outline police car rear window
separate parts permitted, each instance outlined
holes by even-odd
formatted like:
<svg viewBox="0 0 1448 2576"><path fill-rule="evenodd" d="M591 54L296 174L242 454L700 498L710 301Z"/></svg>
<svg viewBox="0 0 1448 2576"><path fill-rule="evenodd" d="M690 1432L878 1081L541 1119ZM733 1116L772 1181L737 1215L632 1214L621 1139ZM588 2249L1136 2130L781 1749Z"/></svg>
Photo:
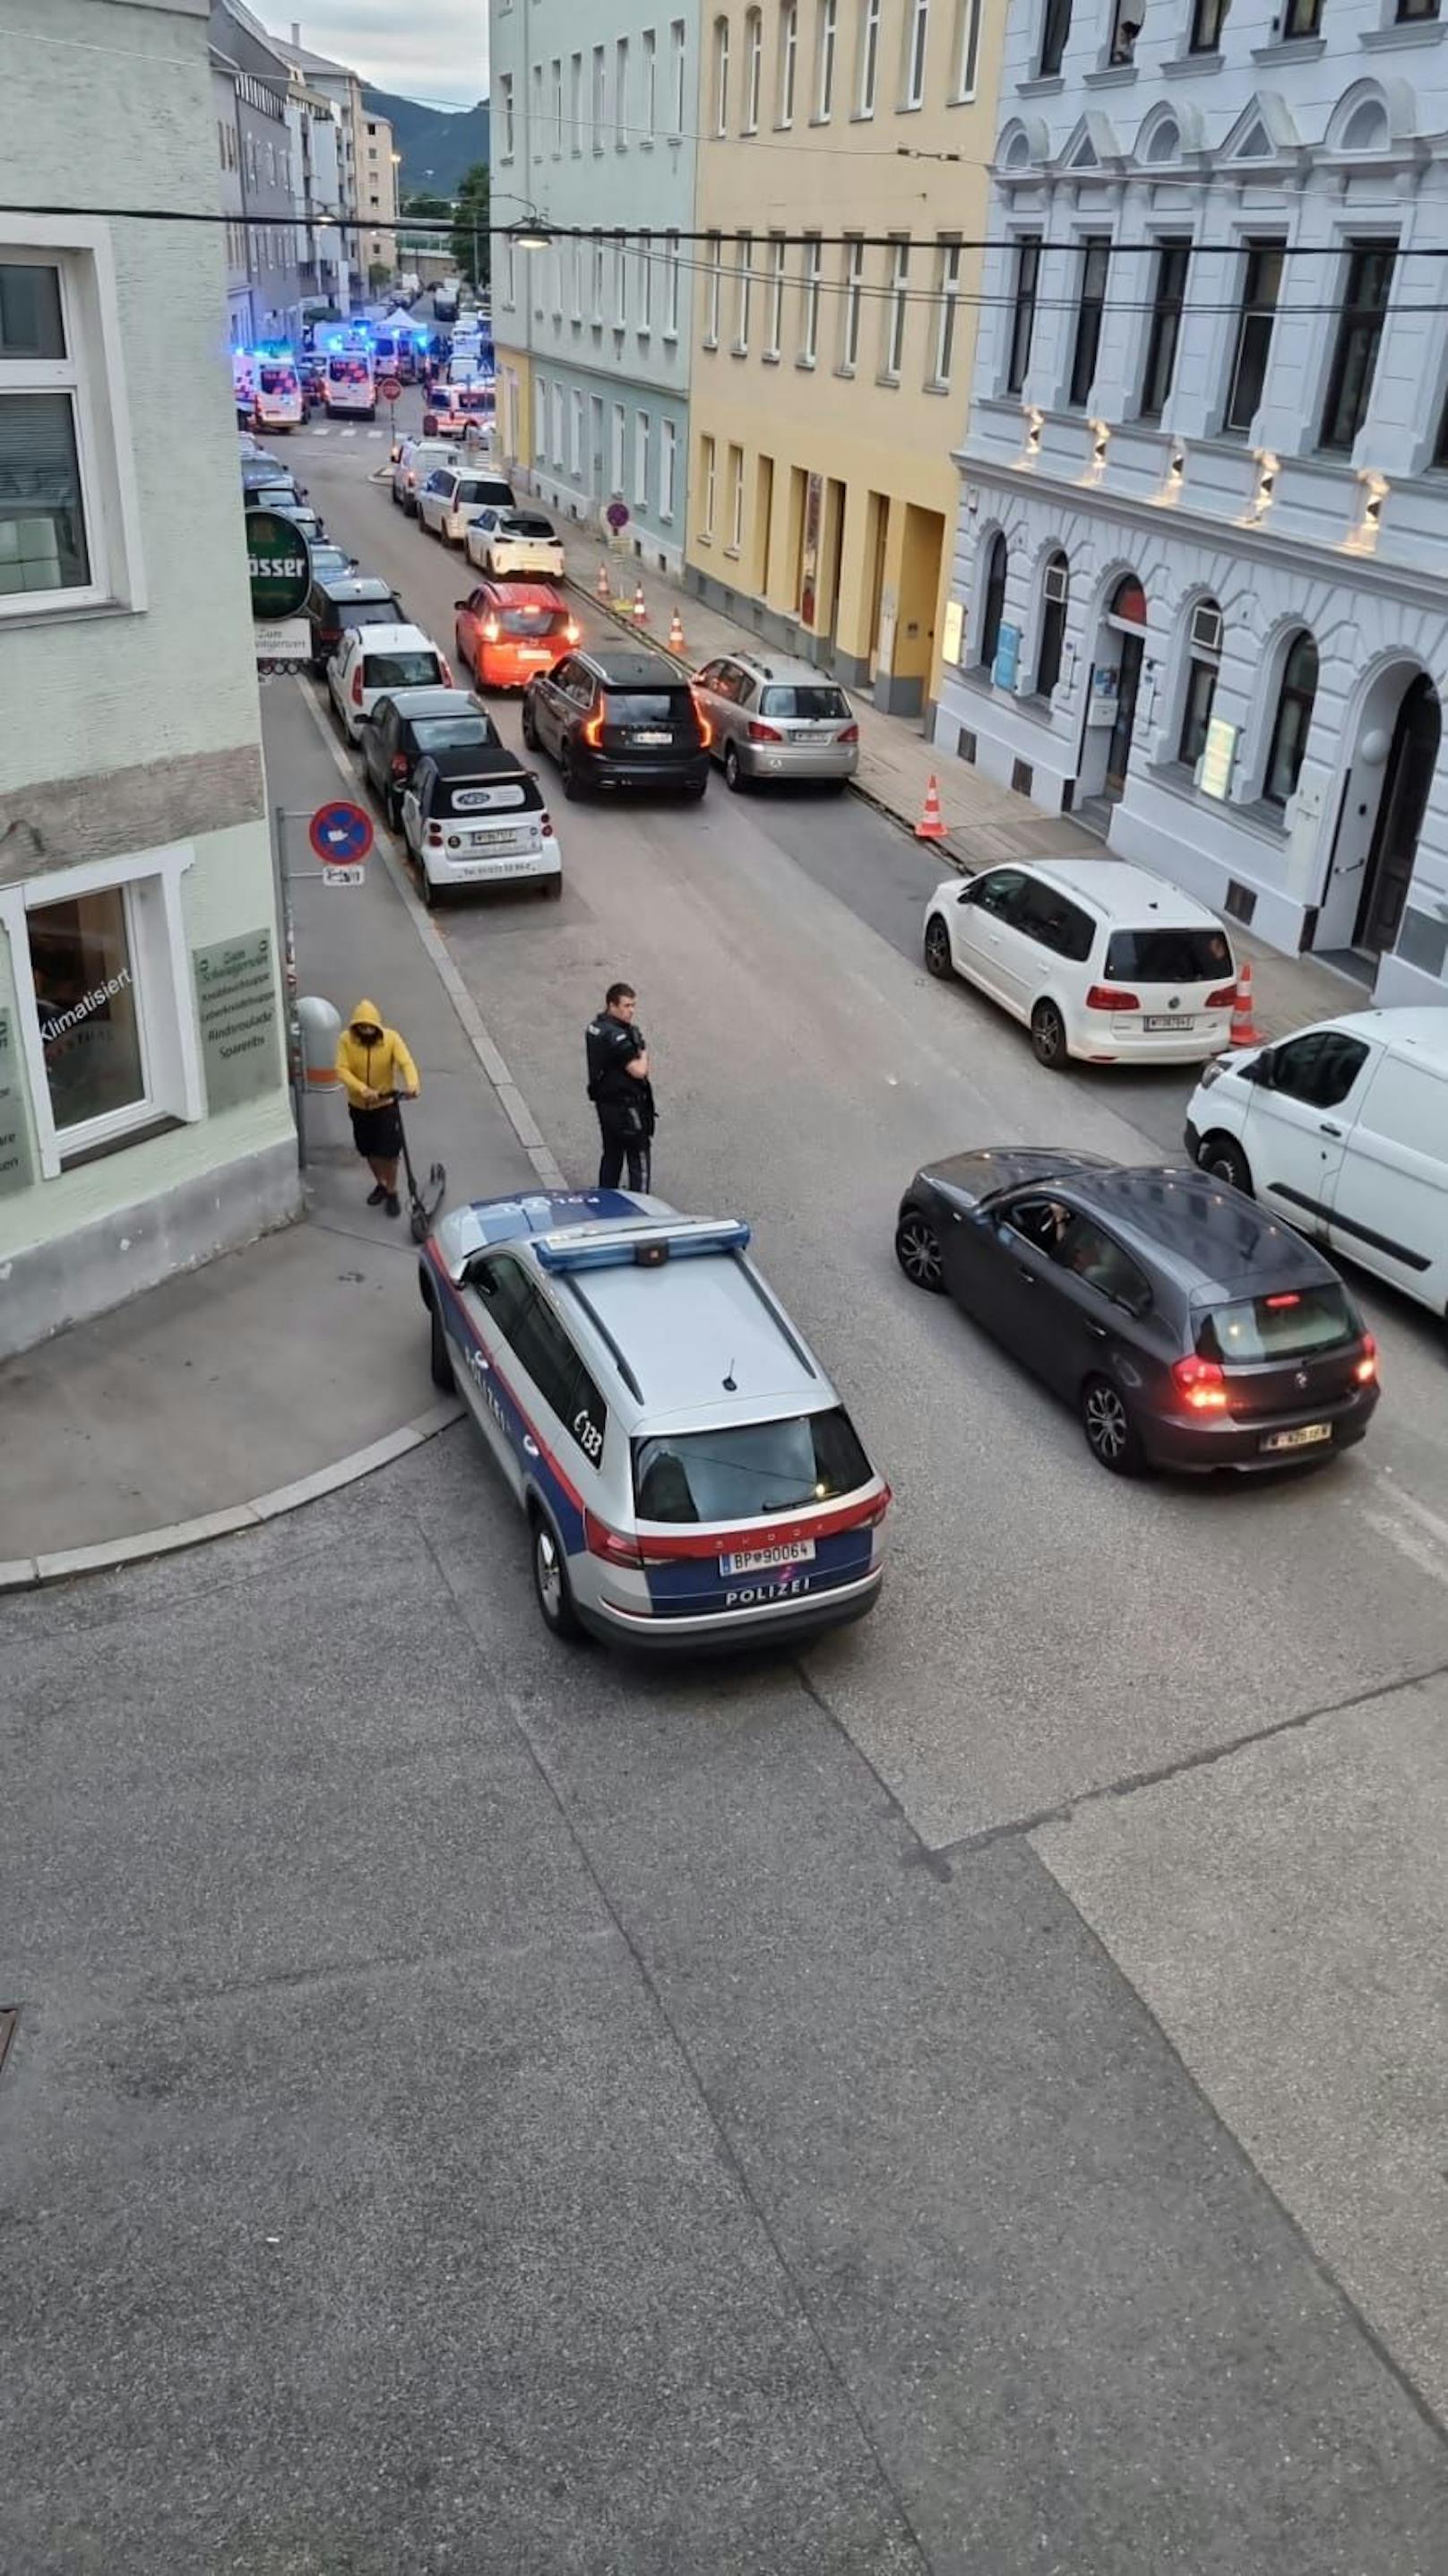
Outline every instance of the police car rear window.
<svg viewBox="0 0 1448 2576"><path fill-rule="evenodd" d="M692 1433L636 1438L633 1443L635 1503L640 1519L657 1522L720 1523L790 1512L854 1492L869 1482L873 1472L846 1412L840 1409Z"/></svg>

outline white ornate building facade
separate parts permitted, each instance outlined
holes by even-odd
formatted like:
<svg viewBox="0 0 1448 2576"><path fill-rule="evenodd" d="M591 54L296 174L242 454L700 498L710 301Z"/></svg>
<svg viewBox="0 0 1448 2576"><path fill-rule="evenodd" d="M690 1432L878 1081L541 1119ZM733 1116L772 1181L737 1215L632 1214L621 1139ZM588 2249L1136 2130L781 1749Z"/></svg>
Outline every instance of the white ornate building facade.
<svg viewBox="0 0 1448 2576"><path fill-rule="evenodd" d="M1385 1001L1448 1001L1448 764L1439 698L1448 687L1448 54L1438 0L1010 0L980 341L962 471L955 582L958 658L942 685L937 743L1053 811L1074 810L1120 854L1149 863L1284 950L1310 949L1349 967Z"/></svg>

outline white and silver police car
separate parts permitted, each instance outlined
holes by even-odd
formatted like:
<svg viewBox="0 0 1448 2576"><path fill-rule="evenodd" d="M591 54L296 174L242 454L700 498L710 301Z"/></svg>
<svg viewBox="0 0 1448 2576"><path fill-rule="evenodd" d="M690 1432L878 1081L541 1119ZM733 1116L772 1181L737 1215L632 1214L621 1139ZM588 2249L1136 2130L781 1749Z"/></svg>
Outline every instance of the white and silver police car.
<svg viewBox="0 0 1448 2576"><path fill-rule="evenodd" d="M793 1640L869 1612L882 1582L882 1526L891 1500L830 1380L748 1257L746 1223L684 1216L653 1196L603 1189L464 1204L441 1218L420 1253L420 1289L430 1317L434 1381L461 1390L531 1527L534 1591L549 1630L674 1651Z"/></svg>

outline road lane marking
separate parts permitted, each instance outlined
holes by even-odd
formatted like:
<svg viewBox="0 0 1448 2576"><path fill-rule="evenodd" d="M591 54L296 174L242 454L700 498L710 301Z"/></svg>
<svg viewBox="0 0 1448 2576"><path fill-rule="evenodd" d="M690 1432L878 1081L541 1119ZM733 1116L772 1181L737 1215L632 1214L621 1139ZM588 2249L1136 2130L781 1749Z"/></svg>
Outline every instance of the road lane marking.
<svg viewBox="0 0 1448 2576"><path fill-rule="evenodd" d="M354 437L358 434L355 427L346 427L341 430L340 434L343 438Z"/></svg>

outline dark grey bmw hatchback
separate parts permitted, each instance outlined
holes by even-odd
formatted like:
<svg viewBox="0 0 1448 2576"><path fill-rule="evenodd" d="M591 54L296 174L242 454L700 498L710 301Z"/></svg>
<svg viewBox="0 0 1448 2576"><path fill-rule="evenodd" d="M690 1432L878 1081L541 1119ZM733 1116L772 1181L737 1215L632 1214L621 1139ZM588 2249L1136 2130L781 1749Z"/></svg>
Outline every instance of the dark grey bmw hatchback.
<svg viewBox="0 0 1448 2576"><path fill-rule="evenodd" d="M1189 1167L1125 1167L1086 1153L1030 1148L968 1151L922 1167L900 1201L895 1240L897 1259L913 1285L948 1295L1078 1411L1091 1453L1110 1471L1126 1476L1146 1469L1259 1471L1324 1460L1362 1439L1379 1396L1376 1346L1338 1275L1314 1248L1239 1192Z"/></svg>

